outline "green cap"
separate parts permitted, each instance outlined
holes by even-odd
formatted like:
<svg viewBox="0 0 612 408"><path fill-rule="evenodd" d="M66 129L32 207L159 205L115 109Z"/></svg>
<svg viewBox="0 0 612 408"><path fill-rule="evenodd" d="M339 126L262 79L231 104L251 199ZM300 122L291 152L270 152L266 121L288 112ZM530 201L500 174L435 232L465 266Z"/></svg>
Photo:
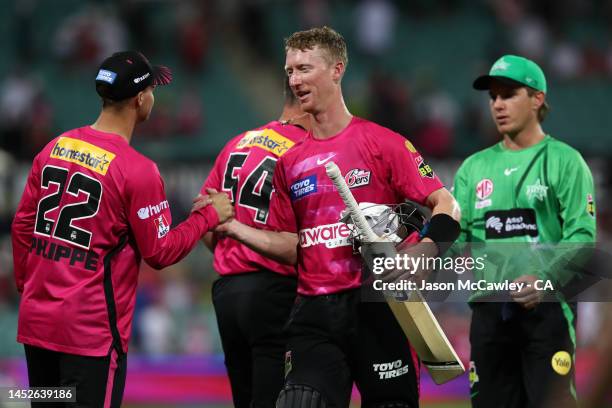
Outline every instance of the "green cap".
<svg viewBox="0 0 612 408"><path fill-rule="evenodd" d="M501 80L499 81L521 86L527 86L539 91L546 93L547 89L546 79L542 70L535 62L523 57L512 55L505 55L496 61L491 68L488 75L484 75L477 78L473 83L473 87L478 90L488 90L492 79Z"/></svg>

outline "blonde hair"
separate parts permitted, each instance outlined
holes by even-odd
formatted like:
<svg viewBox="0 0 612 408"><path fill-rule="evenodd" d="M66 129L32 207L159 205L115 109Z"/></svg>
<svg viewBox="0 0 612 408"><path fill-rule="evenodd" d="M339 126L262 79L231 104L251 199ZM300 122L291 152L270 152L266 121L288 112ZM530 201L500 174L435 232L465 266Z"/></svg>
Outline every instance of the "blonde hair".
<svg viewBox="0 0 612 408"><path fill-rule="evenodd" d="M348 64L347 47L343 36L328 26L323 26L293 33L291 36L285 39L285 49L286 53L290 49L295 49L303 51L308 49L311 50L318 46L326 51L329 57L328 60L332 64L339 60L346 66Z"/></svg>
<svg viewBox="0 0 612 408"><path fill-rule="evenodd" d="M539 123L542 123L545 119L550 110L550 106L548 104L546 100L545 99L543 103L538 110L537 115ZM530 98L532 96L541 91L539 91L535 89L530 87L526 87L527 93Z"/></svg>

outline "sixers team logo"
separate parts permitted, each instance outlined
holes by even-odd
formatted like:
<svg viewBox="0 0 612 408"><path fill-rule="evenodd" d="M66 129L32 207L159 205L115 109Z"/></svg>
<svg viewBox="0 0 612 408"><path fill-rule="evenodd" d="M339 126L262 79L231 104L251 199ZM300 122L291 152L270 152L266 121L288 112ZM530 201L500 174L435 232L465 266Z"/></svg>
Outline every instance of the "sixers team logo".
<svg viewBox="0 0 612 408"><path fill-rule="evenodd" d="M345 180L349 188L355 188L367 185L369 185L371 172L367 170L357 169L352 169L345 175Z"/></svg>

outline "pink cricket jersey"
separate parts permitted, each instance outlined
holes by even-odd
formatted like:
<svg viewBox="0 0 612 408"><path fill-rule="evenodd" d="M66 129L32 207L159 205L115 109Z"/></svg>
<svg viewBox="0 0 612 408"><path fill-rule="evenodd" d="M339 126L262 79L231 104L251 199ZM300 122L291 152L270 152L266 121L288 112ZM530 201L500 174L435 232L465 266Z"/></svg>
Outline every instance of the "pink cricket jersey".
<svg viewBox="0 0 612 408"><path fill-rule="evenodd" d="M213 168L202 188L202 194L206 194L204 189L211 188L229 193L235 207L235 218L244 224L257 228L266 228L268 223L270 199L273 191L272 180L277 161L297 142L305 137L306 133L301 127L274 121L254 130L246 132L230 140L218 156ZM219 236L214 253L214 268L220 275L230 275L267 269L283 275L295 275L297 268L276 262L257 253L235 240Z"/></svg>
<svg viewBox="0 0 612 408"><path fill-rule="evenodd" d="M209 206L191 214L186 221L171 229L172 220L161 177L155 163L138 153L119 135L100 132L87 126L69 131L54 139L36 156L12 225L15 282L22 295L19 312L17 341L55 351L91 356L105 356L114 348L127 351L134 307L138 273L141 258L156 269L178 262L189 252L204 233L218 224L218 217L213 207Z"/></svg>
<svg viewBox="0 0 612 408"><path fill-rule="evenodd" d="M298 293L305 295L316 295L336 293L361 286L361 258L354 254L349 239L349 228L339 220L345 207L334 185L325 173L325 164L331 160L338 165L357 202L368 202L384 204L397 204L407 199L423 204L431 193L443 187L439 180L410 142L395 132L355 116L346 128L333 137L323 140L316 139L310 134L279 160L274 177L275 193L270 207L271 225L275 230L294 232L299 235L298 262Z"/></svg>

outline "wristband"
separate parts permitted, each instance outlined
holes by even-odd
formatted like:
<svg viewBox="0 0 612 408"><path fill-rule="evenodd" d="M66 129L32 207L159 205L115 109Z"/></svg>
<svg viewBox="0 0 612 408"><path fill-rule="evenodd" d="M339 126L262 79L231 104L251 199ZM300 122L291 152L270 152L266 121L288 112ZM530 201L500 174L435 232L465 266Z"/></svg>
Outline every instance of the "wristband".
<svg viewBox="0 0 612 408"><path fill-rule="evenodd" d="M459 237L460 231L460 224L450 216L447 214L442 213L434 215L426 225L421 232L421 238L428 237L437 245L439 251L438 256L440 256L447 251L454 242Z"/></svg>

